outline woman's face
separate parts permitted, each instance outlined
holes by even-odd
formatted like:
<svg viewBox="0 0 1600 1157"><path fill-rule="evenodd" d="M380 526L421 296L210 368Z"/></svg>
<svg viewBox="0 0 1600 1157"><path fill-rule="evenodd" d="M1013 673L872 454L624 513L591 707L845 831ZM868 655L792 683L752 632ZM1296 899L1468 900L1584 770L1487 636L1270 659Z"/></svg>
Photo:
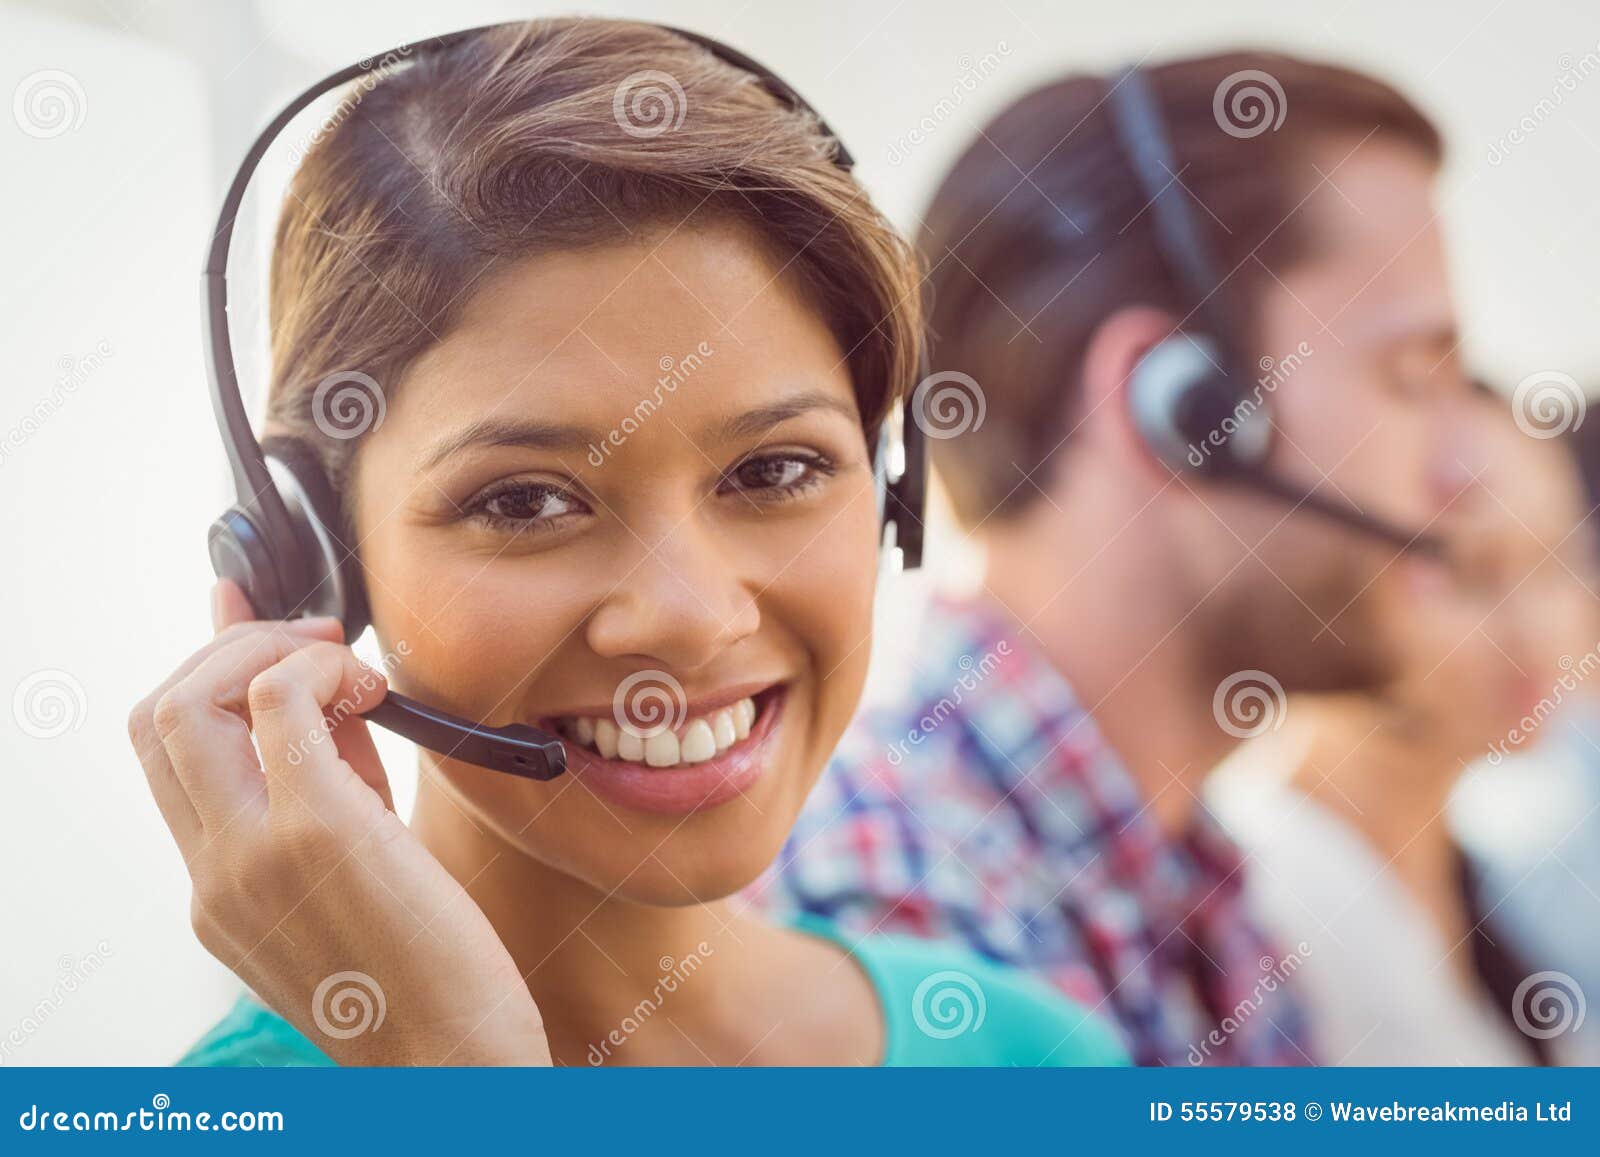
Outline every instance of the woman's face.
<svg viewBox="0 0 1600 1157"><path fill-rule="evenodd" d="M1531 438L1516 428L1501 404L1481 404L1481 472L1448 534L1455 540L1456 582L1424 606L1412 635L1418 642L1409 655L1403 693L1412 705L1424 709L1433 728L1456 744L1463 759L1473 758L1501 739L1551 691L1566 664L1594 644L1587 538L1573 530L1583 518L1580 484L1564 446Z"/></svg>
<svg viewBox="0 0 1600 1157"><path fill-rule="evenodd" d="M410 644L393 685L444 709L493 724L531 723L566 736L570 773L542 784L443 759L436 767L470 817L542 862L604 891L652 904L684 904L723 896L743 886L771 861L857 705L868 661L878 535L872 470L844 351L792 277L743 226L693 222L615 244L525 259L478 282L458 324L409 368L354 465L353 506L376 627L386 650Z"/></svg>

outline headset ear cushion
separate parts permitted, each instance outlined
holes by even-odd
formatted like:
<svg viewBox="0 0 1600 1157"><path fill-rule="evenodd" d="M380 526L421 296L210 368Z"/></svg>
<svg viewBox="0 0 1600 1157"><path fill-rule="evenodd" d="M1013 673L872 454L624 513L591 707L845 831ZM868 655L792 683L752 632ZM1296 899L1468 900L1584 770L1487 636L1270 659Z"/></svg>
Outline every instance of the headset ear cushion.
<svg viewBox="0 0 1600 1157"><path fill-rule="evenodd" d="M1228 473L1256 468L1264 461L1270 442L1271 422L1264 407L1249 404L1219 366L1221 353L1212 341L1182 333L1157 344L1140 359L1128 381L1129 404L1136 427L1149 449L1174 472Z"/></svg>
<svg viewBox="0 0 1600 1157"><path fill-rule="evenodd" d="M353 641L367 626L369 613L362 568L355 550L344 510L314 449L302 440L284 436L272 436L262 439L262 449L292 518L306 565L307 588L296 601L312 612L335 615L344 622L347 641Z"/></svg>

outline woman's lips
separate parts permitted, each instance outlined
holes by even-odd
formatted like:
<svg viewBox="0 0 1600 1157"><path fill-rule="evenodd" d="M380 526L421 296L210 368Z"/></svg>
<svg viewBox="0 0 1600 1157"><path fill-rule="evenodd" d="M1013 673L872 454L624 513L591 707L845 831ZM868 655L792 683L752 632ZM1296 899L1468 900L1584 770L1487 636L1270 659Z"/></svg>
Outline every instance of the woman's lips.
<svg viewBox="0 0 1600 1157"><path fill-rule="evenodd" d="M779 685L755 697L756 715L747 737L704 761L659 768L638 760L608 759L571 738L562 740L567 753L569 773L607 802L626 808L660 814L686 814L722 805L748 789L763 773L787 695L787 686Z"/></svg>

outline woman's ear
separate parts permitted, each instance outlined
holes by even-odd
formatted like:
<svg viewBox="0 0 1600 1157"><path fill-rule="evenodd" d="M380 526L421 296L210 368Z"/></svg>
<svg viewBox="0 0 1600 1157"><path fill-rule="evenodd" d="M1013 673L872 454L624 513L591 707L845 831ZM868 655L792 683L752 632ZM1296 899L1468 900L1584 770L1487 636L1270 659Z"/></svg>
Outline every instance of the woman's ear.
<svg viewBox="0 0 1600 1157"><path fill-rule="evenodd" d="M1084 354L1082 384L1085 421L1093 423L1120 454L1133 454L1153 464L1156 458L1147 450L1134 421L1126 389L1137 364L1151 349L1173 333L1179 321L1169 312L1146 306L1126 306L1108 315L1093 331Z"/></svg>

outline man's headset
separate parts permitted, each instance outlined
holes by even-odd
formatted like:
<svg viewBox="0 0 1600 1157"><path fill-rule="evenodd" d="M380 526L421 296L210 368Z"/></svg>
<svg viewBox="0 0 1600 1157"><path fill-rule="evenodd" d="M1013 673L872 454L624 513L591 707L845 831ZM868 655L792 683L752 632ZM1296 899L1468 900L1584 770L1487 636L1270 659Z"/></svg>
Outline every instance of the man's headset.
<svg viewBox="0 0 1600 1157"><path fill-rule="evenodd" d="M369 623L362 568L352 545L344 541L340 503L311 447L292 439L274 438L265 452L253 432L239 384L228 328L227 265L235 220L250 181L267 149L292 119L316 99L369 72L371 63L350 65L311 86L287 104L249 147L224 200L202 275L204 341L213 406L239 498L209 529L209 552L215 574L240 584L260 618L271 620L307 615L333 615L343 621L347 639L354 640ZM532 779L549 781L566 771L566 753L559 738L526 724L489 727L434 709L393 691L363 717L446 757ZM921 565L927 455L922 430L898 407L880 434L875 467L886 544L899 550L905 568ZM815 118L823 134L834 143L834 161L848 173L854 161L827 124L788 84L754 60L714 39L674 28L666 28L756 78L776 99ZM486 31L486 27L460 31L395 49L385 59L415 59L415 54L439 52Z"/></svg>
<svg viewBox="0 0 1600 1157"><path fill-rule="evenodd" d="M1183 296L1195 303L1203 334L1174 333L1147 352L1135 367L1127 384L1129 404L1140 435L1159 460L1177 474L1197 473L1239 484L1297 507L1303 506L1402 551L1438 555L1443 543L1426 533L1408 531L1362 511L1348 501L1301 486L1271 472L1267 466L1275 435L1267 399L1250 397L1237 344L1239 332L1224 300L1224 281L1177 178L1174 152L1153 85L1144 71L1133 66L1114 77L1107 101L1114 133L1135 174L1152 217L1157 248Z"/></svg>

